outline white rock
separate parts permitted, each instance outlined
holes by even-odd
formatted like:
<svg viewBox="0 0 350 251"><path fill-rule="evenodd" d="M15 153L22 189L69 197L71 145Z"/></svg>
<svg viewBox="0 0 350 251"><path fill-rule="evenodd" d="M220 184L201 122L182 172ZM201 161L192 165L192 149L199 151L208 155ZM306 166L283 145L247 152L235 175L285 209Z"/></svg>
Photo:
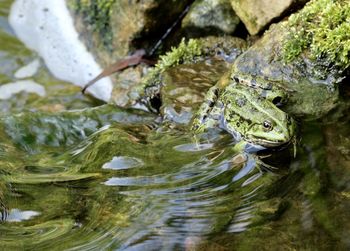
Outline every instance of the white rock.
<svg viewBox="0 0 350 251"><path fill-rule="evenodd" d="M79 40L79 36L73 25L73 20L68 11L65 0L17 0L12 4L9 20L10 24L18 37L26 46L38 52L53 75L58 78L76 84L74 85L82 86L101 72L101 68L96 62L93 57L87 50L83 43ZM109 101L112 90L112 83L110 78L103 78L87 90L95 97L105 101Z"/></svg>
<svg viewBox="0 0 350 251"><path fill-rule="evenodd" d="M31 80L22 80L20 81L16 81L18 82L4 84L0 86L0 100L3 100L10 99L13 95L23 91L26 92L30 93L34 93L40 96L45 96L46 92L44 86L41 85Z"/></svg>
<svg viewBox="0 0 350 251"><path fill-rule="evenodd" d="M39 59L36 59L34 60L28 64L22 67L15 72L14 76L19 79L26 78L34 76L37 72L40 66L40 62Z"/></svg>

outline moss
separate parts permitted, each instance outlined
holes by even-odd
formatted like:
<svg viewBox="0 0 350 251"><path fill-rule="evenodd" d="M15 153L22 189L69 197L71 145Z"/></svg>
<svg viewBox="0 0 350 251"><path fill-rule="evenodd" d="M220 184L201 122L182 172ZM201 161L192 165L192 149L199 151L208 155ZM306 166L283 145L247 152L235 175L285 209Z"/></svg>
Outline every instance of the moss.
<svg viewBox="0 0 350 251"><path fill-rule="evenodd" d="M312 0L299 12L290 16L287 23L285 25L288 29L288 33L283 42L283 57L288 63L299 56L301 52L307 50L312 59L322 59L327 60L332 64L336 65L343 69L349 68L350 64L350 0Z"/></svg>
<svg viewBox="0 0 350 251"><path fill-rule="evenodd" d="M153 87L151 86L159 87L161 83L161 73L170 68L182 64L189 64L204 60L205 58L215 56L221 55L225 61L228 60L227 62L234 59L246 49L247 44L243 39L232 37L205 37L207 38L189 39L187 43L184 38L178 46L179 47L172 47L172 50L161 56L157 65L153 68L148 73L142 80L142 84L138 86L141 92L146 87ZM149 92L146 96L153 96Z"/></svg>
<svg viewBox="0 0 350 251"><path fill-rule="evenodd" d="M156 68L158 68L162 71L170 67L175 66L181 64L193 62L194 58L202 54L202 48L201 44L199 40L191 39L186 44L185 39L182 39L182 40L178 47L172 47L171 51L166 53L165 55L160 56L160 60L158 64L157 63Z"/></svg>
<svg viewBox="0 0 350 251"><path fill-rule="evenodd" d="M168 52L164 55L160 56L159 62L156 65L147 75L144 80L145 86L158 85L160 80L160 74L164 71L169 68L180 64L184 64L194 62L196 58L201 56L203 52L203 47L201 41L197 39L191 39L186 43L184 38L182 40L178 47L172 47L171 51Z"/></svg>
<svg viewBox="0 0 350 251"><path fill-rule="evenodd" d="M103 45L107 48L112 49L112 42L113 36L112 29L110 23L110 18L113 13L113 5L118 1L114 0L76 0L72 5L73 9L77 12L81 14L86 22L92 27L92 32L96 32L100 35Z"/></svg>

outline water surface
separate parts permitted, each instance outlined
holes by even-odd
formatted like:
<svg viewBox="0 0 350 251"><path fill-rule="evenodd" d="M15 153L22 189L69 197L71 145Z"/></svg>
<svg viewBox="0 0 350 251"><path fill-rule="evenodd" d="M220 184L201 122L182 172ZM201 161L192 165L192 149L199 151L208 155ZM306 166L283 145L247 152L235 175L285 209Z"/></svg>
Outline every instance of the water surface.
<svg viewBox="0 0 350 251"><path fill-rule="evenodd" d="M349 109L344 110L314 122L299 121L300 138L295 159L292 149L286 148L279 151L262 153L260 157L233 151L234 143L229 135L215 130L196 138L183 128L169 129L158 124L156 115L135 110L120 109L110 106L95 107L97 103L81 95L78 88L53 78L42 63L39 70L31 79L44 86L47 96L39 98L35 93L18 93L8 100L0 100L0 246L6 250L250 250L346 250L350 248L350 144ZM11 1L0 2L0 85L18 80L13 76L17 70L38 58L36 54L25 48L14 36L7 22L8 11ZM67 110L88 108L84 110L67 112ZM344 93L345 101L350 96Z"/></svg>

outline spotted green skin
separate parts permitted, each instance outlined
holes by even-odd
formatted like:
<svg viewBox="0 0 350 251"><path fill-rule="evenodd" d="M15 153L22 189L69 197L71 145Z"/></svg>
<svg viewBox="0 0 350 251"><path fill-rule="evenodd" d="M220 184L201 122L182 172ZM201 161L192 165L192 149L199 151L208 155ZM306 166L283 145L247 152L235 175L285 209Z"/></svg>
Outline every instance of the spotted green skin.
<svg viewBox="0 0 350 251"><path fill-rule="evenodd" d="M261 86L256 88L246 84L243 84L230 78L229 73L223 76L216 85L210 89L196 116L193 121L192 128L196 133L202 132L209 128L219 126L231 134L238 141L242 140L246 142L264 147L276 147L291 141L295 133L295 122L288 114L279 109L273 101L277 98L283 99L286 94L279 89L265 89Z"/></svg>

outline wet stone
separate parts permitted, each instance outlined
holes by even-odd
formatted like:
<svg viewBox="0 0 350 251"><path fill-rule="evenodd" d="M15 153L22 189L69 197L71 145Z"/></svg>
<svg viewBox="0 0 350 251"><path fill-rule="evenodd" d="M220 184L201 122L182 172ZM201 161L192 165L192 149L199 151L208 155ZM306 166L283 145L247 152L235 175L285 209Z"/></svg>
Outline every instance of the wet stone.
<svg viewBox="0 0 350 251"><path fill-rule="evenodd" d="M67 0L67 4L75 20L75 25L82 39L90 51L98 58L100 63L105 66L110 65L118 59L122 58L135 50L135 48L151 48L164 33L169 28L182 12L190 1L188 0L177 0L173 1L161 0L142 1L142 3L134 0L124 0L112 1L100 0L94 1L72 0ZM155 20L163 20L160 22L155 22ZM155 38L155 41L149 38Z"/></svg>
<svg viewBox="0 0 350 251"><path fill-rule="evenodd" d="M292 5L293 0L231 0L232 7L245 25L247 29L251 35L256 35L264 28L274 19L278 17Z"/></svg>
<svg viewBox="0 0 350 251"><path fill-rule="evenodd" d="M215 61L215 63L211 64L200 63L187 65L181 65L167 70L163 75L164 86L161 90L161 94L163 103L161 110L165 118L180 123L188 123L197 109L203 101L206 93L209 88L216 83L216 82L225 71L228 66L224 61ZM190 71L185 69L192 69Z"/></svg>
<svg viewBox="0 0 350 251"><path fill-rule="evenodd" d="M233 10L230 4L230 0L198 0L193 3L189 12L183 20L182 23L182 29L190 36L194 37L208 35L215 35L232 34L236 29L240 21L238 17Z"/></svg>

